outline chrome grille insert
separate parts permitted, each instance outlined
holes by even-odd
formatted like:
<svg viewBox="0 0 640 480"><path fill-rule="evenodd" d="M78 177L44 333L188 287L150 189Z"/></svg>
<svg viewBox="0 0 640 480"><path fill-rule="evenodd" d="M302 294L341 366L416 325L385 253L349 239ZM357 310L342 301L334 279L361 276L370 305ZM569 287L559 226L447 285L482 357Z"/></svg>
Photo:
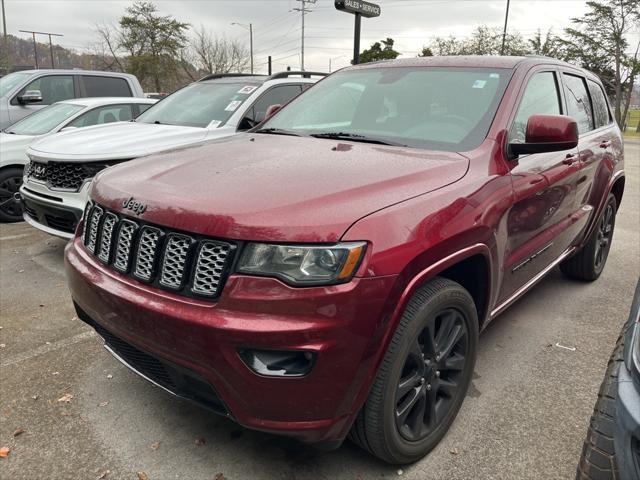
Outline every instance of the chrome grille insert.
<svg viewBox="0 0 640 480"><path fill-rule="evenodd" d="M108 262L109 261L112 248L112 240L114 228L118 220L116 215L110 212L105 214L100 237L100 246L98 252L98 258L104 262Z"/></svg>
<svg viewBox="0 0 640 480"><path fill-rule="evenodd" d="M91 210L93 207L93 202L89 201L86 206L82 218L85 225L85 227L89 219L89 214ZM81 238L83 243L86 244L86 236L87 230L88 229L83 227L82 236Z"/></svg>
<svg viewBox="0 0 640 480"><path fill-rule="evenodd" d="M91 202L87 207L82 237L88 251L104 263L110 266L122 274L181 295L211 299L217 298L220 294L234 258L237 247L234 243L171 231L164 228L146 224L140 224Z"/></svg>
<svg viewBox="0 0 640 480"><path fill-rule="evenodd" d="M218 290L227 262L230 250L230 245L222 242L210 241L204 241L201 245L197 261L193 282L192 291L201 295L214 296Z"/></svg>
<svg viewBox="0 0 640 480"><path fill-rule="evenodd" d="M130 256L132 248L134 235L138 227L136 223L128 220L123 220L121 223L118 235L115 258L113 264L114 268L122 272L126 272L129 267Z"/></svg>
<svg viewBox="0 0 640 480"><path fill-rule="evenodd" d="M170 234L168 238L162 264L160 283L164 286L174 289L179 289L183 283L186 263L190 248L193 242L193 238L180 234Z"/></svg>
<svg viewBox="0 0 640 480"><path fill-rule="evenodd" d="M144 226L141 231L136 258L134 274L138 277L146 281L150 281L154 268L158 242L161 235L161 231L153 227Z"/></svg>
<svg viewBox="0 0 640 480"><path fill-rule="evenodd" d="M104 212L102 208L97 205L91 212L89 219L88 232L88 236L86 244L87 248L91 253L95 253L95 251L98 235L98 229L100 221Z"/></svg>

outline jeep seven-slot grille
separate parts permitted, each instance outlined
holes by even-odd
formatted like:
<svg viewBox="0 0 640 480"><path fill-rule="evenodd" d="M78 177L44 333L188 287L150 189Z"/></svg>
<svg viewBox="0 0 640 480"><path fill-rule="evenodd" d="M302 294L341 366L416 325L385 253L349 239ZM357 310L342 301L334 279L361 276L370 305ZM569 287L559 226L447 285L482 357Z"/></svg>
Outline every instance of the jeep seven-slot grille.
<svg viewBox="0 0 640 480"><path fill-rule="evenodd" d="M87 163L64 163L56 162L44 163L32 161L25 167L25 175L29 179L44 183L51 189L78 191L85 181L91 178L101 170L109 166L105 164L99 164L91 162Z"/></svg>
<svg viewBox="0 0 640 480"><path fill-rule="evenodd" d="M200 296L210 298L217 298L221 291L235 254L236 247L233 243L210 239L193 237L186 234L165 230L164 228L134 221L120 216L90 202L85 211L82 240L87 250L103 262L120 272L141 281L188 296Z"/></svg>

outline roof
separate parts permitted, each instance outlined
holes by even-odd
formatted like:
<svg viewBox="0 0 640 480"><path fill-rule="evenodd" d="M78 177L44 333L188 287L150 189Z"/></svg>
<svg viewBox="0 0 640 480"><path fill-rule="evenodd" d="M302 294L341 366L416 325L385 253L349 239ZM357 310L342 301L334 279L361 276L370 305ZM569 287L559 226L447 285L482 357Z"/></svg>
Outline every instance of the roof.
<svg viewBox="0 0 640 480"><path fill-rule="evenodd" d="M560 64L567 65L566 63L548 57L530 56L434 56L430 57L419 57L402 59L388 60L357 65L345 68L344 70L352 70L374 68L401 67L464 67L487 68L503 68L512 69L519 65L525 63L532 64Z"/></svg>
<svg viewBox="0 0 640 480"><path fill-rule="evenodd" d="M119 72L104 71L100 71L77 69L32 69L30 70L21 70L15 73L43 73L52 74L86 74L106 76L135 77L131 74Z"/></svg>
<svg viewBox="0 0 640 480"><path fill-rule="evenodd" d="M153 104L158 101L154 99L135 97L90 97L88 98L77 98L60 101L59 103L72 104L91 107L114 104Z"/></svg>
<svg viewBox="0 0 640 480"><path fill-rule="evenodd" d="M282 72L278 72L272 75L262 75L258 74L254 75L242 74L210 74L197 81L200 82L230 83L262 83L273 80L287 80L290 78L295 78L298 80L306 80L310 82L316 82L310 78L313 77L322 77L328 75L324 73L308 71L286 71Z"/></svg>

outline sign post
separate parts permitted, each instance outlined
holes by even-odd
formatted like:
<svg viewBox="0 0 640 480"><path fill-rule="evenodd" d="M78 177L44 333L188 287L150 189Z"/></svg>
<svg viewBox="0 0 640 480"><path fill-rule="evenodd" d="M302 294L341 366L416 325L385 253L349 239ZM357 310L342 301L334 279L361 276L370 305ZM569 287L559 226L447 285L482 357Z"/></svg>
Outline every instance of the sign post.
<svg viewBox="0 0 640 480"><path fill-rule="evenodd" d="M354 39L354 48L353 65L359 64L360 46L361 20L362 17L368 18L377 17L381 14L381 9L379 5L361 0L335 0L335 8L338 10L353 14L355 16Z"/></svg>

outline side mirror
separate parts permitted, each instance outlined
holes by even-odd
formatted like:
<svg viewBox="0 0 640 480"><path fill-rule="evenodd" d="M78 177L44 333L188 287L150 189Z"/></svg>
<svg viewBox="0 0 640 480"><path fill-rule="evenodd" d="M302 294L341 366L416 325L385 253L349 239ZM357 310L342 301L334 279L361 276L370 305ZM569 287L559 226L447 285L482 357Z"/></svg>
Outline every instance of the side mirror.
<svg viewBox="0 0 640 480"><path fill-rule="evenodd" d="M20 104L26 104L37 103L42 101L42 95L40 90L27 90L24 94L17 97L17 99Z"/></svg>
<svg viewBox="0 0 640 480"><path fill-rule="evenodd" d="M576 121L571 117L560 115L533 115L528 118L525 139L525 143L509 143L509 150L510 156L514 158L521 154L541 153L568 150L574 148L578 145L578 129Z"/></svg>
<svg viewBox="0 0 640 480"><path fill-rule="evenodd" d="M283 105L279 104L275 104L269 106L266 111L265 117L263 121L268 119L274 115L283 108Z"/></svg>

